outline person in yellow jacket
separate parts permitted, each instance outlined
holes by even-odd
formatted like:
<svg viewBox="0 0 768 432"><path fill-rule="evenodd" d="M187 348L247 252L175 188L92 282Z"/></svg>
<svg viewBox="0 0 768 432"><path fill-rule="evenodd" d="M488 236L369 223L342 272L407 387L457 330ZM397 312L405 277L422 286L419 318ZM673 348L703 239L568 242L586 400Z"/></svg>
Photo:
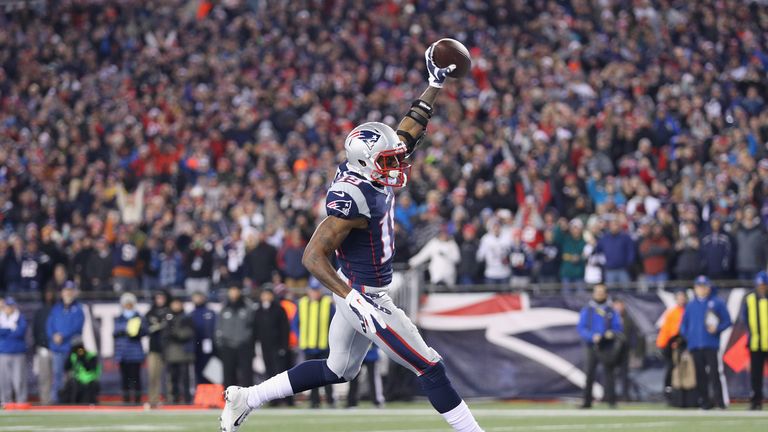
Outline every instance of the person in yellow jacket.
<svg viewBox="0 0 768 432"><path fill-rule="evenodd" d="M656 345L662 352L666 361L667 365L664 382L664 389L665 395L671 394L671 387L672 371L674 367L672 356L672 352L675 347L671 346L671 343L679 333L681 322L688 300L687 294L685 290L680 290L675 293L675 305L665 311L663 321L656 340Z"/></svg>
<svg viewBox="0 0 768 432"><path fill-rule="evenodd" d="M755 276L755 290L746 296L742 310L742 318L747 325L748 336L747 341L747 347L750 353L750 369L752 392L750 410L761 410L763 398L763 383L764 365L768 357L768 273L761 271Z"/></svg>
<svg viewBox="0 0 768 432"><path fill-rule="evenodd" d="M329 352L329 332L331 319L335 311L333 299L323 293L322 286L318 280L313 277L309 279L309 286L307 290L307 294L298 301L298 326L299 348L304 354L306 360L327 359ZM318 388L313 388L310 394L311 408L320 408L320 397ZM326 385L325 391L328 406L335 407L335 402L332 385Z"/></svg>

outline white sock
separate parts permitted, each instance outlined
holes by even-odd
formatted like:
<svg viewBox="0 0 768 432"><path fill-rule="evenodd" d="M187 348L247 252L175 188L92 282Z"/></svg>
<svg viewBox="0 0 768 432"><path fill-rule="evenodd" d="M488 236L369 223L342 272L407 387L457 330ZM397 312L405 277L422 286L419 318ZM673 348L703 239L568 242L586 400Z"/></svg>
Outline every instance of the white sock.
<svg viewBox="0 0 768 432"><path fill-rule="evenodd" d="M441 414L447 422L456 432L483 432L470 411L466 403L463 400L457 407L445 413Z"/></svg>
<svg viewBox="0 0 768 432"><path fill-rule="evenodd" d="M263 404L270 401L287 397L293 395L294 392L291 386L287 372L283 372L255 386L248 387L247 405L252 409L258 408Z"/></svg>

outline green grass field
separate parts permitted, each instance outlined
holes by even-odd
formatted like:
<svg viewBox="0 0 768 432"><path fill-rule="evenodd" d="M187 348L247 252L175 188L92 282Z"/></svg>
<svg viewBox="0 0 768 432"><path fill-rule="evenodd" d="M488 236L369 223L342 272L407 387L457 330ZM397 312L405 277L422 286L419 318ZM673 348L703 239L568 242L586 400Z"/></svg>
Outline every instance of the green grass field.
<svg viewBox="0 0 768 432"><path fill-rule="evenodd" d="M538 431L607 431L722 432L729 431L747 432L768 431L768 412L754 413L735 407L727 411L684 411L672 410L659 406L639 405L612 410L581 411L564 405L543 404L539 405L491 403L472 403L477 418L487 432ZM265 409L254 413L241 430L247 432L450 432L443 420L423 404L394 405L383 410L366 409L348 410ZM0 412L0 432L139 432L162 431L218 432L218 411L187 411L119 412L100 411L84 412L29 412Z"/></svg>

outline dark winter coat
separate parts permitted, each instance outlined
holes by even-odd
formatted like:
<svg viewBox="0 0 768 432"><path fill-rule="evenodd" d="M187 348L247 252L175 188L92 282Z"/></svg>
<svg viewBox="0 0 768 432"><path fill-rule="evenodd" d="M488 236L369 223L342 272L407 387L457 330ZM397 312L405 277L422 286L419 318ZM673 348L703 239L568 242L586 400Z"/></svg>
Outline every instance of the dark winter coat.
<svg viewBox="0 0 768 432"><path fill-rule="evenodd" d="M194 361L194 339L195 333L194 324L191 317L183 313L174 314L172 312L167 315L167 322L162 334L164 360L168 363L190 363Z"/></svg>
<svg viewBox="0 0 768 432"><path fill-rule="evenodd" d="M115 345L114 358L116 362L136 362L140 363L144 361L145 355L141 342L141 338L147 334L147 328L145 320L142 324L138 334L134 336L129 336L127 332L128 323L132 319L137 319L142 320L141 316L136 312L128 316L122 314L115 319L113 336Z"/></svg>

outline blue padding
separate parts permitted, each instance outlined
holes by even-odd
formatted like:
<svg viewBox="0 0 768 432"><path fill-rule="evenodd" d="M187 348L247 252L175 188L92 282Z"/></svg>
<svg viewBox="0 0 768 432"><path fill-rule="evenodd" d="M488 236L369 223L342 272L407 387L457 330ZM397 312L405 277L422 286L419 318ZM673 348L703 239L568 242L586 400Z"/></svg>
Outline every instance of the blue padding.
<svg viewBox="0 0 768 432"><path fill-rule="evenodd" d="M339 377L327 367L326 360L310 360L300 364L288 371L289 380L294 393L298 393L315 388L331 384L338 384L346 381Z"/></svg>
<svg viewBox="0 0 768 432"><path fill-rule="evenodd" d="M448 412L455 408L461 403L461 399L451 384L447 376L445 367L441 361L423 371L425 372L418 378L421 386L434 408L441 414Z"/></svg>

